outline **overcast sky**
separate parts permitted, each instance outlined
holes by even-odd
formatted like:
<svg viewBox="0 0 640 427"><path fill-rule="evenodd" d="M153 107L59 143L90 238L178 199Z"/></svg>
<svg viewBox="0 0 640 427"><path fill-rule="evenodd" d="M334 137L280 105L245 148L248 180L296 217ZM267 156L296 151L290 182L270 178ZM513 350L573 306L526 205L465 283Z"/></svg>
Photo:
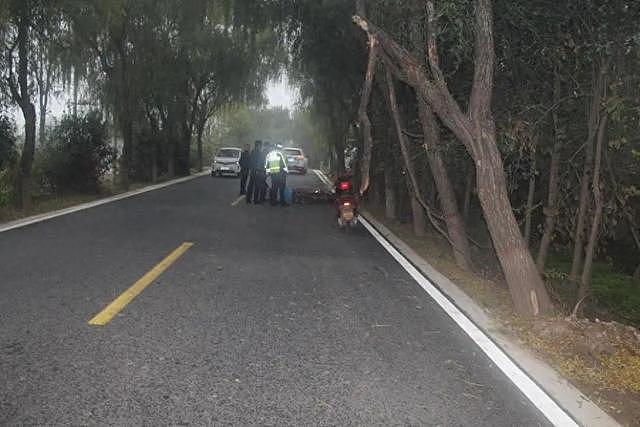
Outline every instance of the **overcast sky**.
<svg viewBox="0 0 640 427"><path fill-rule="evenodd" d="M268 84L266 93L270 107L278 107L276 106L287 108L290 110L294 109L298 95L296 89L289 86L289 85L285 75L280 81L273 81Z"/></svg>
<svg viewBox="0 0 640 427"><path fill-rule="evenodd" d="M296 89L289 86L285 75L281 80L275 80L268 83L266 93L269 107L282 107L293 111L297 100L298 94ZM67 103L71 96L65 94L59 97L52 96L50 100L47 119L47 123L50 124L52 118L60 118L67 108ZM24 124L23 116L19 108L13 108L11 111L18 127L18 133L22 133ZM37 98L35 95L32 102L37 103ZM36 112L39 116L39 111Z"/></svg>

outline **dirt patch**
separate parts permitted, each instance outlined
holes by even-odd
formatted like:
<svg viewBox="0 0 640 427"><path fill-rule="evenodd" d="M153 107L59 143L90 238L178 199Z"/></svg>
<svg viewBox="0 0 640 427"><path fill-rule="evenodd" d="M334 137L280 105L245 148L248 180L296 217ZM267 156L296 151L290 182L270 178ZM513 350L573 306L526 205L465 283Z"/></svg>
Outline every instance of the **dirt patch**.
<svg viewBox="0 0 640 427"><path fill-rule="evenodd" d="M494 317L502 332L514 338L550 364L591 399L624 426L640 426L640 331L636 328L615 322L581 320L559 317L540 319L522 318L514 314L509 293L502 277L490 255L478 250L476 264L483 266L473 273L462 270L456 265L447 242L439 236L432 234L423 238L413 236L411 225L383 219L383 211L370 209L372 214L440 272L457 285Z"/></svg>

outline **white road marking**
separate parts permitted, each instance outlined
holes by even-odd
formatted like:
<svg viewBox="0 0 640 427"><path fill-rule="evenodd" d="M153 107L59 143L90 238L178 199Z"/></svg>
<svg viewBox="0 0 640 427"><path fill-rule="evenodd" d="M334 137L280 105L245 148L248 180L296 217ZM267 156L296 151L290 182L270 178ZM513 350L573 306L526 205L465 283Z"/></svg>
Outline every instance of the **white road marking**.
<svg viewBox="0 0 640 427"><path fill-rule="evenodd" d="M313 169L313 171L321 181L321 182L325 184L330 191L333 191L333 184L329 179L321 170Z"/></svg>
<svg viewBox="0 0 640 427"><path fill-rule="evenodd" d="M61 216L95 207L131 197L144 193L192 180L201 176L208 175L210 171L205 171L200 173L162 183L149 186L110 197L89 202L50 212L29 217L6 223L0 226L0 233L37 223Z"/></svg>
<svg viewBox="0 0 640 427"><path fill-rule="evenodd" d="M553 425L562 427L577 426L579 425L537 384L521 369L481 330L448 299L396 249L364 218L360 216L361 223L381 245L430 296L482 350L512 382L542 413Z"/></svg>
<svg viewBox="0 0 640 427"><path fill-rule="evenodd" d="M237 205L247 197L245 195L241 195L241 196L237 198L234 202L230 203L232 204L230 205L235 207Z"/></svg>

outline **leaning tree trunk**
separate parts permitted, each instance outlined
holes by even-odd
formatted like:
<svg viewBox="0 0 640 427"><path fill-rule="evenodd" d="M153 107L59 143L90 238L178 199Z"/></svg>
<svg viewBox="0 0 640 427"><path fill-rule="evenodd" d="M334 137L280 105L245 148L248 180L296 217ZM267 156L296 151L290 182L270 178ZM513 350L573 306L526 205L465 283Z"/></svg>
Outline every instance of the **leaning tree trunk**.
<svg viewBox="0 0 640 427"><path fill-rule="evenodd" d="M446 166L440 154L440 136L436 119L430 107L419 95L418 97L419 114L424 136L424 146L430 168L436 187L449 238L457 265L466 270L471 270L472 266L470 245L467 236L465 222L459 211L456 197L452 182L450 181Z"/></svg>
<svg viewBox="0 0 640 427"><path fill-rule="evenodd" d="M602 118L598 130L595 158L593 181L592 187L594 202L594 211L589 238L585 254L585 260L581 276L578 299L581 300L590 292L594 252L598 239L603 210L603 196L600 181L601 161L608 116L605 114Z"/></svg>
<svg viewBox="0 0 640 427"><path fill-rule="evenodd" d="M516 311L520 313L530 313L535 315L549 311L552 305L532 257L520 231L507 194L502 160L495 139L491 139L490 132L483 131L486 139L483 144L479 144L476 163L478 190L478 196L491 237L508 285Z"/></svg>

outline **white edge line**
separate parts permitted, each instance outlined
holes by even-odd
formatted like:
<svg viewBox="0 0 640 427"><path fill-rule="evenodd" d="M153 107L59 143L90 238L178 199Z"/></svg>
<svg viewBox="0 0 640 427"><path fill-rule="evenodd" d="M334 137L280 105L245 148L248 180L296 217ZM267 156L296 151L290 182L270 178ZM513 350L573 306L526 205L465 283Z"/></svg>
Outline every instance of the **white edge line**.
<svg viewBox="0 0 640 427"><path fill-rule="evenodd" d="M156 184L102 199L84 203L58 210L25 218L10 222L0 226L0 233L38 223L51 219L76 212L88 209L131 197L173 185L189 181L209 174L209 170L200 173L162 183Z"/></svg>
<svg viewBox="0 0 640 427"><path fill-rule="evenodd" d="M323 183L327 186L329 190L333 190L333 185L329 179L321 170L313 169L313 171L322 182Z"/></svg>
<svg viewBox="0 0 640 427"><path fill-rule="evenodd" d="M360 216L360 221L371 234L383 247L431 297L483 351L511 381L554 426L579 426L575 420L569 415L537 384L520 368L483 332L449 300L369 223L366 219Z"/></svg>

